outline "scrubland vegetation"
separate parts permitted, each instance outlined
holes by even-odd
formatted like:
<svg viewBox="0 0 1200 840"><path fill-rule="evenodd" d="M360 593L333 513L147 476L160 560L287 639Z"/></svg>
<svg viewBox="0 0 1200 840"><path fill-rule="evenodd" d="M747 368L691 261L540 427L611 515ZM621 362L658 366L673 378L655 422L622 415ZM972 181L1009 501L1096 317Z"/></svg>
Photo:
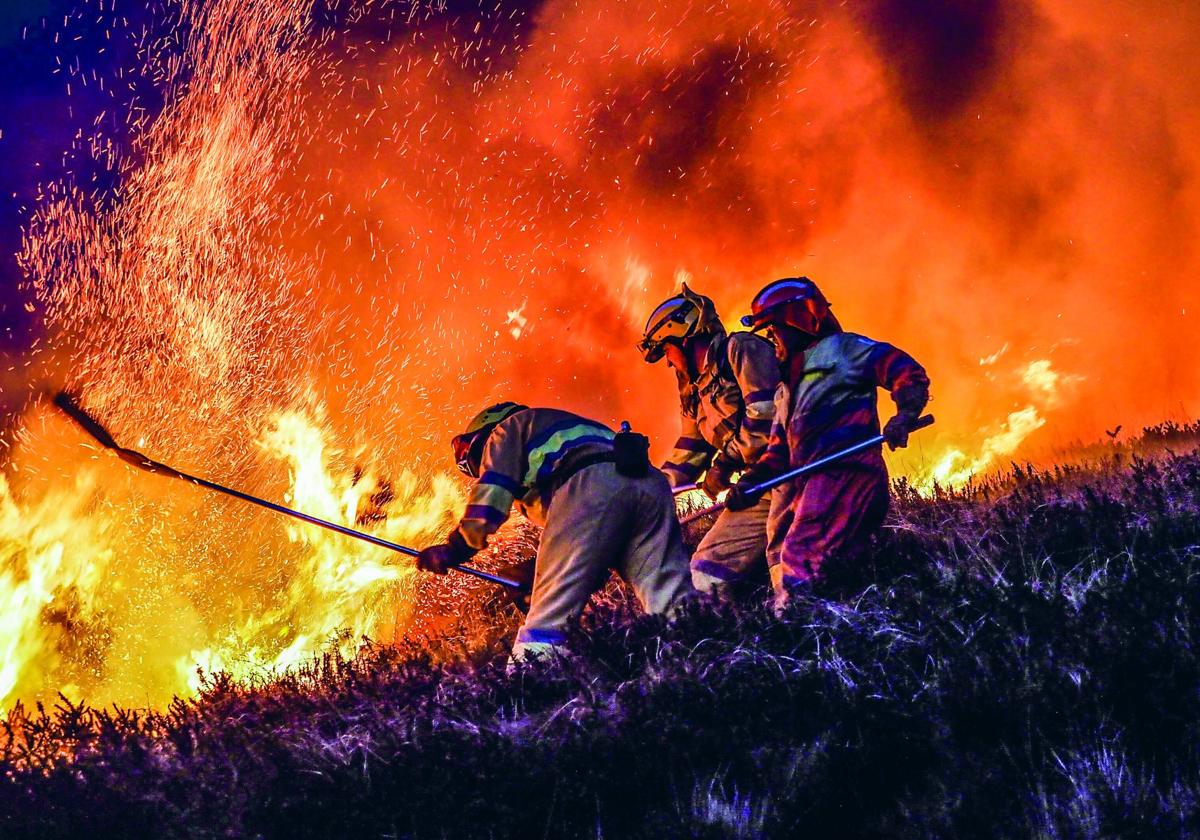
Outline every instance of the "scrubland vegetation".
<svg viewBox="0 0 1200 840"><path fill-rule="evenodd" d="M515 613L498 600L475 606L439 639L393 647L366 646L353 661L329 657L285 678L247 687L215 676L201 696L156 712L75 707L15 709L0 734L0 835L10 838L104 836L205 837L617 838L732 837L1161 838L1200 835L1200 427L1170 425L1148 430L1139 445L1100 453L1092 464L1041 471L1022 467L981 486L924 500L901 483L888 528L864 567L839 573L831 590L806 597L779 620L754 599L739 607L694 603L672 624L634 616L625 594L613 588L587 614L570 658L505 674L506 636L515 629Z"/></svg>

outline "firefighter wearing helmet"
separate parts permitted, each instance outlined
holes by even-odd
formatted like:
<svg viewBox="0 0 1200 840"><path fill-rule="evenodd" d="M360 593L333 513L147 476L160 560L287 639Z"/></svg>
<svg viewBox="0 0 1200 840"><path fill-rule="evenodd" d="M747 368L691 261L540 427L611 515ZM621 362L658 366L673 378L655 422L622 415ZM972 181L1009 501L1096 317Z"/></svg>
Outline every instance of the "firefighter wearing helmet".
<svg viewBox="0 0 1200 840"><path fill-rule="evenodd" d="M929 398L929 381L925 371L912 357L891 345L843 331L823 294L810 279L802 277L777 280L759 291L742 323L756 332L765 329L772 338L783 369L783 383L776 398L776 419L766 453L730 493L726 503L734 510L761 503L746 489L773 475L798 467L878 434L877 387L889 390L898 410L882 431L891 449L903 447ZM781 486L773 492L768 529L768 560L778 608L785 605L792 590L849 573L871 535L882 525L889 503L888 475L879 447L845 458L804 479Z"/></svg>
<svg viewBox="0 0 1200 840"><path fill-rule="evenodd" d="M692 292L685 284L680 294L670 297L651 312L640 347L646 362L654 363L665 357L676 375L681 407L681 435L662 469L676 487L697 482L711 498L731 486L734 476L756 463L766 449L774 414L774 397L781 375L771 343L749 332L726 333L710 298ZM734 585L761 573L766 554L766 528L770 504L768 497L741 511L723 511L697 547L691 561L693 584L698 590L723 595Z"/></svg>
<svg viewBox="0 0 1200 840"><path fill-rule="evenodd" d="M484 409L452 443L458 468L475 481L462 519L444 543L423 550L418 558L419 569L441 574L473 557L509 517L513 506L544 529L537 554L529 608L513 649L514 661L555 650L564 643L566 630L577 620L593 592L603 585L611 568L630 584L647 613L663 613L693 591L670 488L663 474L649 466L643 442L638 459L620 446L628 433L619 436L600 423L564 411L503 402Z"/></svg>

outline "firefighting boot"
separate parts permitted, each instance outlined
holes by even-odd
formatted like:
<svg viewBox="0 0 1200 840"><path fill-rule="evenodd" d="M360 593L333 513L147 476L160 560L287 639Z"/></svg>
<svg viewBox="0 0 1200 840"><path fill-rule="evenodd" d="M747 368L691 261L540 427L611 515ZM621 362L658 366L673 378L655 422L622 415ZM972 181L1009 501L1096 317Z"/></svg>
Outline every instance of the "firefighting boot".
<svg viewBox="0 0 1200 840"><path fill-rule="evenodd" d="M793 579L786 579L784 575L784 567L782 563L778 563L769 567L773 595L772 604L772 610L778 618L782 616L795 596L800 593L810 591L811 581Z"/></svg>
<svg viewBox="0 0 1200 840"><path fill-rule="evenodd" d="M691 572L692 585L697 592L724 602L736 600L734 588L732 583L717 578L693 568Z"/></svg>

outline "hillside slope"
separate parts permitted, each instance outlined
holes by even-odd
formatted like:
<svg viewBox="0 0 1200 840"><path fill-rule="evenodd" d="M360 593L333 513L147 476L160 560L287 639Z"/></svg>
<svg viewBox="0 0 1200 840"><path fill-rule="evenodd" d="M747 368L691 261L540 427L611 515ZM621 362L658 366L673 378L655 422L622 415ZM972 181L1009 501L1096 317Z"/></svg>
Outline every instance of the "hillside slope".
<svg viewBox="0 0 1200 840"><path fill-rule="evenodd" d="M82 836L523 838L528 837L1200 837L1200 461L1192 435L1178 435L1170 452L1144 459L1122 454L1089 469L1021 470L986 486L925 501L901 486L896 509L856 595L835 602L808 597L779 621L761 607L692 606L672 625L630 617L628 603L612 596L588 613L572 658L505 676L503 639L475 648L446 637L431 646L368 648L354 661L324 660L302 673L256 688L215 680L203 696L155 714L69 707L10 713L0 761L0 835L13 838Z"/></svg>

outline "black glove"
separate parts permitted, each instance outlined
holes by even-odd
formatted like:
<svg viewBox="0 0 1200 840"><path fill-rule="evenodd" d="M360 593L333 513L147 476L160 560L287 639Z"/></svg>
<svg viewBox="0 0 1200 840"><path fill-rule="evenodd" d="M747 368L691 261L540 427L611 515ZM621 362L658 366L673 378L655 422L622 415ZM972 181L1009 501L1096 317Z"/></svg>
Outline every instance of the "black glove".
<svg viewBox="0 0 1200 840"><path fill-rule="evenodd" d="M501 588L504 595L521 613L527 614L531 604L531 592L536 569L535 556L528 559L500 566L496 569L496 573L519 583L525 588L517 589L505 586Z"/></svg>
<svg viewBox="0 0 1200 840"><path fill-rule="evenodd" d="M724 468L720 463L714 461L707 470L699 486L709 497L715 500L718 494L731 486L729 471Z"/></svg>
<svg viewBox="0 0 1200 840"><path fill-rule="evenodd" d="M751 493L750 489L755 482L748 482L744 479L731 488L725 500L725 505L728 510L734 512L748 509L756 505L762 498L764 492Z"/></svg>
<svg viewBox="0 0 1200 840"><path fill-rule="evenodd" d="M417 565L420 570L441 575L446 575L451 568L467 562L477 551L467 544L460 531L456 529L450 535L445 543L427 547L420 552L417 558Z"/></svg>
<svg viewBox="0 0 1200 840"><path fill-rule="evenodd" d="M914 430L924 408L929 401L928 380L923 376L895 389L892 395L897 408L897 414L884 426L883 435L891 450L907 446L909 434Z"/></svg>
<svg viewBox="0 0 1200 840"><path fill-rule="evenodd" d="M892 417L885 426L882 432L890 450L907 447L909 436L914 427L917 417L907 413L901 412Z"/></svg>

